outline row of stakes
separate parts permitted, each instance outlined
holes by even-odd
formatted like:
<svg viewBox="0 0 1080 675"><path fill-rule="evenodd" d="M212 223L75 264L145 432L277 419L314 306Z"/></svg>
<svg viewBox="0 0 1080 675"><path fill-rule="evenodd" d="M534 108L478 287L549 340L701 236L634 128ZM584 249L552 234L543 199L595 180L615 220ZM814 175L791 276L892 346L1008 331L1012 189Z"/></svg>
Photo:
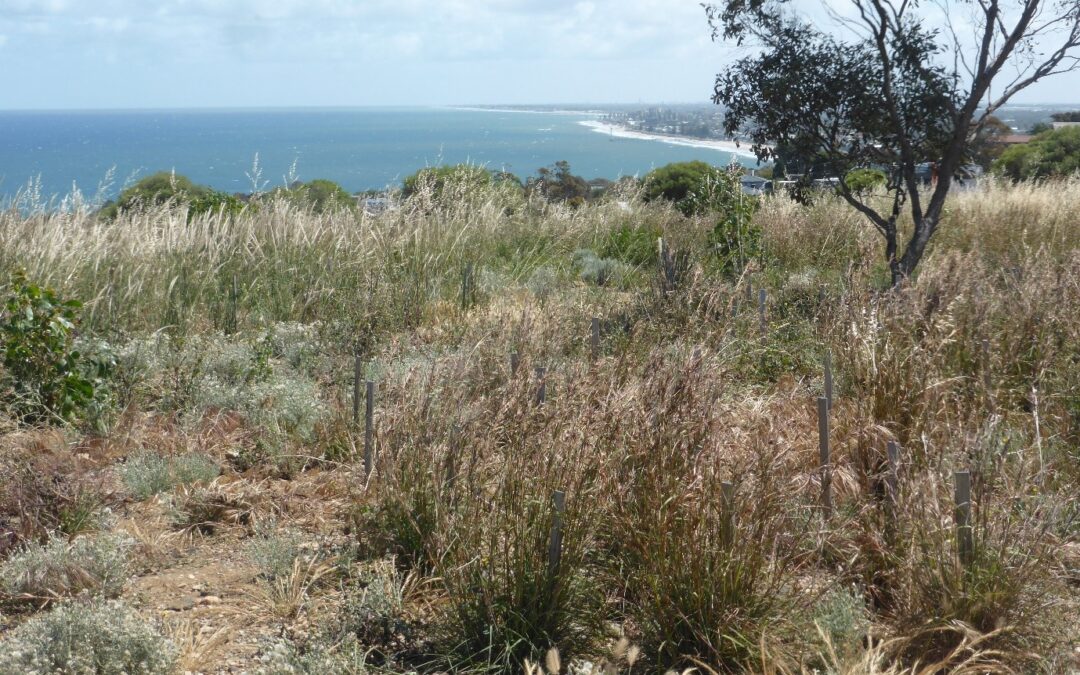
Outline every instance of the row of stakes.
<svg viewBox="0 0 1080 675"><path fill-rule="evenodd" d="M831 518L833 507L831 488L832 471L830 441L830 412L833 406L833 378L831 353L826 352L824 363L824 396L817 398L817 408L821 483L821 506L825 521ZM954 493L958 556L963 566L970 566L973 560L973 537L971 523L971 471L954 471ZM370 477L374 460L374 415L375 381L362 379L363 361L356 356L353 387L353 421L358 427L360 418L361 385L365 383L364 410L364 463L365 477ZM558 490L553 493L552 501L554 512L549 541L549 574L555 574L558 570L562 548L562 523L565 511L565 492ZM735 485L730 482L721 482L722 541L728 546L733 542L735 503ZM887 445L887 463L886 486L889 508L894 510L898 503L899 487L899 446L891 440ZM546 398L546 368L538 365L534 370L538 383L535 398L536 405L544 405ZM598 359L600 342L600 319L594 316L591 321L590 354L593 360ZM510 354L510 375L516 375L520 364L519 354L515 351ZM765 291L761 291L761 308L764 304ZM983 341L983 351L988 350L987 343Z"/></svg>

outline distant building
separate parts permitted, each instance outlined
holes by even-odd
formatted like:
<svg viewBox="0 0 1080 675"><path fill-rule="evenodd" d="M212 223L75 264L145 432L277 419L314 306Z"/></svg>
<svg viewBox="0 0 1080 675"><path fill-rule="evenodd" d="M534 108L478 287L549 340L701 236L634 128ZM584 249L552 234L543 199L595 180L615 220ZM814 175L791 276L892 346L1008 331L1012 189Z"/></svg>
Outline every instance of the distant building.
<svg viewBox="0 0 1080 675"><path fill-rule="evenodd" d="M772 188L772 184L769 180L753 175L747 174L740 177L741 188L744 194L751 196L759 196L771 192Z"/></svg>
<svg viewBox="0 0 1080 675"><path fill-rule="evenodd" d="M991 138L992 142L1008 146L1015 145L1024 144L1030 141L1034 136L1027 134L1007 134L1009 135L995 136Z"/></svg>
<svg viewBox="0 0 1080 675"><path fill-rule="evenodd" d="M1080 122L1053 122L1053 128L1056 130L1065 128L1074 127L1080 126Z"/></svg>
<svg viewBox="0 0 1080 675"><path fill-rule="evenodd" d="M360 197L358 200L360 206L365 214L374 216L389 211L395 210L396 206L390 198L382 197Z"/></svg>

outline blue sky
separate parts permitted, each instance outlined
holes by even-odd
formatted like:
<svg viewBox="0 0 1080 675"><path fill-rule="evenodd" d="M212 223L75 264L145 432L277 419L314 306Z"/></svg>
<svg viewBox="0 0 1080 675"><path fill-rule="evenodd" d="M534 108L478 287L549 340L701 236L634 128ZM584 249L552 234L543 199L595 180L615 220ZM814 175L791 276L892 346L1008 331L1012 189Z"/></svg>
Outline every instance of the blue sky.
<svg viewBox="0 0 1080 675"><path fill-rule="evenodd" d="M711 42L699 0L0 0L0 59L5 65L5 86L0 89L0 109L383 105L609 102L707 102L715 72L743 52ZM1071 74L1043 84L1021 97L1018 102L1080 102L1080 76Z"/></svg>

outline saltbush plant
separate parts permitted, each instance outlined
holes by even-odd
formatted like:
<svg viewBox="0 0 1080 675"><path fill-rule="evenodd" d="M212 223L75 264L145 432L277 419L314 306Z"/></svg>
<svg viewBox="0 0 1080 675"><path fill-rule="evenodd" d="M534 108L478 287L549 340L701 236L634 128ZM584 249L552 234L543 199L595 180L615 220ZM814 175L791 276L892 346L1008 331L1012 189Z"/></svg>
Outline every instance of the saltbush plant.
<svg viewBox="0 0 1080 675"><path fill-rule="evenodd" d="M153 453L145 452L128 458L119 468L120 477L128 491L134 498L140 501L145 500L155 495L169 491L175 487L199 483L208 483L220 474L220 466L211 458L202 454L190 453L173 457L165 457Z"/></svg>
<svg viewBox="0 0 1080 675"><path fill-rule="evenodd" d="M0 639L0 673L62 673L72 675L170 675L176 662L176 648L154 627L118 601L103 602L68 602L29 620Z"/></svg>
<svg viewBox="0 0 1080 675"><path fill-rule="evenodd" d="M65 538L55 538L44 544L31 543L0 565L0 586L6 595L13 598L39 602L61 597L71 597L85 592L110 598L118 597L130 573L130 552L136 542L127 535L116 533L102 533L95 535L83 535L70 542Z"/></svg>

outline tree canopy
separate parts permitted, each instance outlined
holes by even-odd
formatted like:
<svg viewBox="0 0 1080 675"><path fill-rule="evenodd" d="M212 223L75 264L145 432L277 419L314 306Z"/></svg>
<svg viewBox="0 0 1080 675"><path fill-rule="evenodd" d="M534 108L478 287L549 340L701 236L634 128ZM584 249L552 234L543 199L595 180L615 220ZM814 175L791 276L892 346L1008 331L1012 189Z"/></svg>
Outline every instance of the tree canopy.
<svg viewBox="0 0 1080 675"><path fill-rule="evenodd" d="M907 0L848 0L853 11L847 15L833 14L845 30L829 32L796 13L788 0L730 0L705 7L715 39L757 42L762 50L735 63L717 76L713 101L726 106L725 133L749 138L760 160L779 158L779 149L841 178L860 168L883 168L887 175L888 206L852 190L844 180L839 182L840 195L867 218L882 235L894 286L913 273L939 224L946 197L955 176L975 160L976 140L987 132L992 114L1019 92L1043 78L1075 68L1080 37L1080 0L1060 0L1052 5L1036 0L962 2L941 0L933 5L946 13L942 29L923 21L924 4ZM915 226L902 251L899 246L898 218L906 207ZM932 163L938 180L928 195L923 193L920 166ZM965 12L977 32L973 43L953 13Z"/></svg>
<svg viewBox="0 0 1080 675"><path fill-rule="evenodd" d="M526 186L527 191L539 194L551 201L562 201L577 205L583 203L592 196L592 188L587 180L582 177L572 173L569 163L564 160L557 162L550 167L543 167L537 170L537 176L529 179Z"/></svg>
<svg viewBox="0 0 1080 675"><path fill-rule="evenodd" d="M408 197L425 188L432 190L437 197L449 189L469 191L492 184L492 173L479 165L467 164L462 164L424 168L405 178L403 182L403 196Z"/></svg>
<svg viewBox="0 0 1080 675"><path fill-rule="evenodd" d="M677 208L688 216L695 210L693 195L702 189L708 179L719 180L723 170L702 161L690 161L669 164L655 169L645 176L642 197L647 201L664 199L675 204Z"/></svg>
<svg viewBox="0 0 1080 675"><path fill-rule="evenodd" d="M1027 143L1010 147L1003 152L993 166L994 172L1016 181L1073 175L1080 170L1080 127L1068 127L1043 133Z"/></svg>
<svg viewBox="0 0 1080 675"><path fill-rule="evenodd" d="M162 205L170 202L187 204L189 216L223 209L229 213L238 213L244 206L242 202L234 196L213 189L208 186L198 185L185 176L171 172L158 172L142 179L122 191L115 201L111 201L103 206L99 215L110 219L122 212Z"/></svg>
<svg viewBox="0 0 1080 675"><path fill-rule="evenodd" d="M306 183L298 182L286 188L278 188L271 192L271 196L279 196L312 209L315 213L320 213L350 208L356 205L356 199L336 182L324 179L315 179Z"/></svg>

